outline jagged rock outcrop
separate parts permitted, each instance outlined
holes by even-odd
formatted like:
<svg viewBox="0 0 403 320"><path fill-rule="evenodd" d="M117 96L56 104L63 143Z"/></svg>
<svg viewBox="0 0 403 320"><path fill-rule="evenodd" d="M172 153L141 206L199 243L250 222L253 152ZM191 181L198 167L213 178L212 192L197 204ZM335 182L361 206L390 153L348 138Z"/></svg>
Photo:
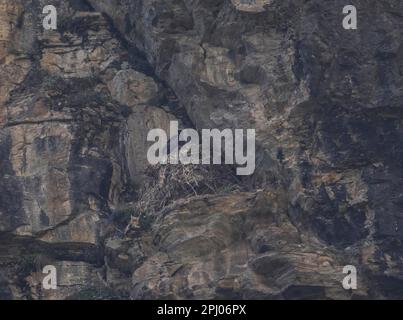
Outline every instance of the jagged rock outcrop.
<svg viewBox="0 0 403 320"><path fill-rule="evenodd" d="M403 91L403 5L399 0L379 1L369 6L365 0L354 1L359 13L359 30L344 30L342 24L344 1L325 2L317 0L298 2L287 0L248 1L228 0L99 0L51 1L58 8L58 30L43 31L41 13L46 1L0 0L0 298L31 299L96 298L171 298L296 299L403 298L403 257L400 248L403 240L402 185L403 136L401 131ZM255 128L257 133L257 168L254 176L231 180L230 168L208 168L191 183L188 179L198 168L177 171L187 190L175 189L161 168L149 168L145 156L148 146L145 135L151 128L168 128L170 120L179 120L181 126L199 128ZM59 271L60 290L48 291L41 289L42 266L53 263ZM348 292L341 287L344 265L357 265L359 276L358 291ZM225 189L220 181L225 175L231 181Z"/></svg>

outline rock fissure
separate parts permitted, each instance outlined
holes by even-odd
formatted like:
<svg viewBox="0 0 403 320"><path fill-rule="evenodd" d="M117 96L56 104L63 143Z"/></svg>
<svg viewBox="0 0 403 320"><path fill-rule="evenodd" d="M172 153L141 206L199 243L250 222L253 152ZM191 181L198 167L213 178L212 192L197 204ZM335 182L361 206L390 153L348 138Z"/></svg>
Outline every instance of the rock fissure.
<svg viewBox="0 0 403 320"><path fill-rule="evenodd" d="M397 17L403 9L401 0L378 1L373 7L359 0L360 28L346 32L341 23L342 0L327 2L316 0L297 4L291 0L244 1L164 0L94 0L54 1L60 21L58 30L42 30L36 12L42 12L44 1L0 0L0 261L0 297L19 299L191 299L299 299L402 298L403 292L399 285L403 276L401 247L403 225L401 184L403 150L401 125L402 71L402 24ZM170 122L178 120L180 129L257 129L256 174L247 178L236 177L231 166L149 166L147 132L158 127L168 132ZM53 292L41 290L41 268L50 263L58 269L60 289ZM357 291L346 291L341 287L344 265L356 265L360 281Z"/></svg>

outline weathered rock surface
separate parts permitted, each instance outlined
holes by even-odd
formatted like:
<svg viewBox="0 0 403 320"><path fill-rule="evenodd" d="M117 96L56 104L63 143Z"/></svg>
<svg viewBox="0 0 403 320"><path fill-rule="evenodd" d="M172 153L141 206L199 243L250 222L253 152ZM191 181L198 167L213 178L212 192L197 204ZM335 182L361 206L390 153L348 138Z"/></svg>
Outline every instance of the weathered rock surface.
<svg viewBox="0 0 403 320"><path fill-rule="evenodd" d="M342 29L344 1L228 0L98 0L52 1L59 11L58 31L43 31L41 13L46 1L0 0L0 299L129 298L167 298L296 299L403 298L403 242L402 183L403 136L401 131L403 91L403 3L398 0L378 1L369 7L367 1L354 1L359 13L359 30ZM193 190L193 184L183 185L191 190L169 194L169 203L143 204L146 199L160 199L149 194L169 188L163 171L147 167L147 131L154 128L167 129L173 119L196 128L255 128L257 132L257 171L252 177L238 180L235 188L208 188ZM57 266L60 289L48 292L41 289L42 267L49 264ZM358 291L344 291L341 283L343 265L357 265L359 276ZM158 181L163 187L146 190L151 181ZM191 169L180 174L192 175Z"/></svg>

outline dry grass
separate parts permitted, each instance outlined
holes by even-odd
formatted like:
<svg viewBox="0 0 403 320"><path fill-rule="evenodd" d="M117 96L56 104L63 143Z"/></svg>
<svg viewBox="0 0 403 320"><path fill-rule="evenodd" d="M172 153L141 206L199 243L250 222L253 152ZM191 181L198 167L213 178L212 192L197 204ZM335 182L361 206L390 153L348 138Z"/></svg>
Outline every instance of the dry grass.
<svg viewBox="0 0 403 320"><path fill-rule="evenodd" d="M145 217L150 217L172 203L176 200L200 195L211 194L221 194L242 191L242 188L237 177L229 166L222 165L179 165L159 165L151 166L147 169L146 174L148 178L144 186L139 192L139 196L132 209L132 216L131 221L127 227L125 233L136 228L132 222L137 225L139 220Z"/></svg>

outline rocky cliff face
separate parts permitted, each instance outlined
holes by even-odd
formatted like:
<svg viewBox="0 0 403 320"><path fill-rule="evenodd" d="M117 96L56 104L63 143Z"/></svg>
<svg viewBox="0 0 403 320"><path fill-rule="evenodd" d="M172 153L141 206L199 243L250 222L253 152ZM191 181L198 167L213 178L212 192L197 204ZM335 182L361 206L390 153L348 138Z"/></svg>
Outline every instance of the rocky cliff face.
<svg viewBox="0 0 403 320"><path fill-rule="evenodd" d="M42 26L42 9L49 1L37 0L0 0L0 299L160 298L300 299L403 298L403 192L403 133L402 129L403 75L403 4L400 0L376 1L354 0L359 19L359 30L342 29L344 1L238 0L89 0L51 1L58 11L58 30L46 31ZM168 129L171 120L178 120L182 128L256 128L257 166L255 174L247 178L235 177L231 166L149 166L145 156L148 146L145 135L152 128ZM344 265L355 265L358 270L358 290L346 291L341 285ZM42 289L42 267L51 264L58 269L58 290Z"/></svg>

